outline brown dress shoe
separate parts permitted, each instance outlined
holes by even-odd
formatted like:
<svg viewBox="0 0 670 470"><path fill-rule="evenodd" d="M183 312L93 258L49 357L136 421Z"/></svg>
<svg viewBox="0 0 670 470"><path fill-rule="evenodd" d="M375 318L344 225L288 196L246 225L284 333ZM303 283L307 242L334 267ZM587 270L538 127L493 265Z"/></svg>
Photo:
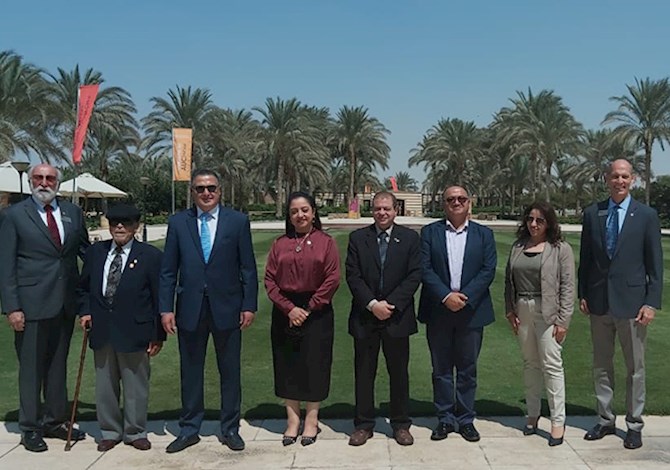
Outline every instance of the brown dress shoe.
<svg viewBox="0 0 670 470"><path fill-rule="evenodd" d="M408 429L397 429L394 433L394 438L399 445L406 446L412 445L414 443L414 439Z"/></svg>
<svg viewBox="0 0 670 470"><path fill-rule="evenodd" d="M149 450L152 446L150 441L146 438L140 438L126 444L130 445L136 449L143 451Z"/></svg>
<svg viewBox="0 0 670 470"><path fill-rule="evenodd" d="M360 446L366 443L368 439L373 436L373 431L365 429L356 429L352 434L349 441L349 445L354 446Z"/></svg>
<svg viewBox="0 0 670 470"><path fill-rule="evenodd" d="M104 439L99 442L97 446L97 450L101 452L105 452L110 450L116 446L120 441L109 439Z"/></svg>

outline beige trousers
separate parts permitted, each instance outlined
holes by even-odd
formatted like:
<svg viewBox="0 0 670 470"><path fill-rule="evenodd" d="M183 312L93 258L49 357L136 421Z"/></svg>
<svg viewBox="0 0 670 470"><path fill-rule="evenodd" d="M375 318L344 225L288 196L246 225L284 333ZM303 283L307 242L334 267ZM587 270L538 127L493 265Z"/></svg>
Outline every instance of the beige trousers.
<svg viewBox="0 0 670 470"><path fill-rule="evenodd" d="M541 297L521 298L517 301L517 314L520 322L518 336L524 360L524 381L528 417L540 417L542 390L544 385L548 401L552 426L558 427L565 425L565 383L562 359L562 346L554 339L553 334L554 325L547 325L541 313Z"/></svg>

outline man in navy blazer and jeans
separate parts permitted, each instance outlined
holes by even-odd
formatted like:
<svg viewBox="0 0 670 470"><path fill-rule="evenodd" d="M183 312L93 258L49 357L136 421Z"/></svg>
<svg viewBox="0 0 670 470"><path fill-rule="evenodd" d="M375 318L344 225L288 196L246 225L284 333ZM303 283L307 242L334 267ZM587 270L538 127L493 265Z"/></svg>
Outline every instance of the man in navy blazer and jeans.
<svg viewBox="0 0 670 470"><path fill-rule="evenodd" d="M578 278L578 291L581 311L589 316L593 346L593 372L599 419L597 424L584 435L585 440L598 440L616 431L613 407L614 385L614 368L613 363L615 336L619 338L627 371L626 390L626 424L628 429L624 444L625 448L636 449L642 446L641 432L644 424L642 418L645 401L645 363L644 359L647 328L654 318L656 309L660 309L663 286L663 259L659 219L655 210L634 200L630 195L630 187L634 181L633 168L627 160L619 159L611 163L606 175L610 198L590 206L584 210Z"/></svg>
<svg viewBox="0 0 670 470"><path fill-rule="evenodd" d="M426 332L432 360L434 402L437 412L438 424L431 436L431 440L440 440L445 438L458 427L458 431L466 441L475 442L481 438L473 423L476 415L474 408L477 379L477 361L483 338L483 328L495 320L489 289L496 272L496 249L493 233L490 229L469 220L470 199L465 189L459 186L450 186L443 192L446 219L435 222L423 228L421 233L422 245L422 288L419 307L419 321L426 324Z"/></svg>
<svg viewBox="0 0 670 470"><path fill-rule="evenodd" d="M178 452L198 442L200 428L204 415L204 365L209 334L213 337L220 377L222 443L234 450L243 450L245 445L239 433L241 393L240 386L240 363L241 331L252 324L257 306L258 280L249 221L245 215L220 205L221 189L218 176L211 170L201 169L194 172L191 179L191 189L195 207L173 215L169 220L160 281L160 304L162 325L168 334L174 334L178 327L178 340L180 353L182 413L180 419L180 435L165 449L169 453ZM176 292L176 310L173 305Z"/></svg>

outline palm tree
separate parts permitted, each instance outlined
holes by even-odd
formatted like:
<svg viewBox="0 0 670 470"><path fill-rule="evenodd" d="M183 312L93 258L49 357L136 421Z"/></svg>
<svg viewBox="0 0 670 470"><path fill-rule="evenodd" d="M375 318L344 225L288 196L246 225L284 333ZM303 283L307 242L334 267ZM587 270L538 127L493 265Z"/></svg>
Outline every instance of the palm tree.
<svg viewBox="0 0 670 470"><path fill-rule="evenodd" d="M195 168L199 167L204 155L204 131L208 114L214 109L211 92L207 89L199 88L193 89L189 86L185 88L177 87L167 91L168 98L156 97L151 97L152 111L142 119L142 124L145 135L144 147L148 155L163 154L170 154L172 147L172 128L190 128L193 132L193 151L192 158Z"/></svg>
<svg viewBox="0 0 670 470"><path fill-rule="evenodd" d="M266 154L271 163L265 167L274 173L276 213L276 218L281 218L283 214L282 207L286 199L287 189L291 179L295 182L295 176L289 173L291 163L301 155L326 154L323 130L318 128L318 124L310 114L310 108L303 106L295 97L285 101L278 97L275 99L267 97L264 108L256 107L252 108L262 116L263 134Z"/></svg>
<svg viewBox="0 0 670 470"><path fill-rule="evenodd" d="M29 154L36 153L43 162L63 158L63 152L55 142L54 131L58 108L52 97L50 88L42 70L23 61L22 57L11 51L0 51L0 162L18 153Z"/></svg>
<svg viewBox="0 0 670 470"><path fill-rule="evenodd" d="M131 152L130 148L137 149L140 141L137 122L134 116L136 109L129 92L120 87L105 87L101 86L97 95L88 128L88 136L85 147L86 161L90 158L94 160L86 165L92 173L104 180L109 177L109 165L113 159ZM51 76L53 82L52 87L54 100L60 105L61 119L58 129L60 142L66 152L71 151L77 116L78 92L81 85L98 84L102 85L105 81L101 73L92 69L87 69L82 75L77 64L71 72L58 67L57 74Z"/></svg>
<svg viewBox="0 0 670 470"><path fill-rule="evenodd" d="M350 107L345 105L337 112L333 133L334 147L339 155L345 157L349 170L349 178L347 204L352 200L358 189L358 181L356 177L358 167L364 162L370 166L378 166L383 169L387 169L390 152L386 139L390 132L377 118L368 115L368 109L362 106L356 107Z"/></svg>
<svg viewBox="0 0 670 470"><path fill-rule="evenodd" d="M644 163L645 169L644 180L646 205L650 203L651 185L650 186L652 150L655 142L658 142L664 151L663 142L670 143L670 83L668 79L652 80L648 78L641 80L635 78L635 85L626 85L629 96L610 97L610 100L619 104L617 110L609 112L603 120L603 124L615 123L619 124L614 128L614 134L625 140L631 140L639 148L644 149Z"/></svg>

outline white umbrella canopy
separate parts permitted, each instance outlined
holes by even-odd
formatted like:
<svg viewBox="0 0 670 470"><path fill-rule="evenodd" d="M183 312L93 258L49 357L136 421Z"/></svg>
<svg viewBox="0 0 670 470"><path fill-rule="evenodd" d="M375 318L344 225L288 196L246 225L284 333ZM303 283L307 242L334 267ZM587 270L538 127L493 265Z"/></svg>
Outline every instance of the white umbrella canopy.
<svg viewBox="0 0 670 470"><path fill-rule="evenodd" d="M0 192L14 193L18 194L20 192L19 173L13 166L11 162L6 162L1 164L0 165ZM27 172L22 173L23 187L23 194L30 194L30 189L28 181Z"/></svg>
<svg viewBox="0 0 670 470"><path fill-rule="evenodd" d="M77 196L87 198L121 198L128 195L119 189L95 177L89 173L83 173L75 178L65 181L60 184L59 193L64 196L71 196L73 192L73 181Z"/></svg>

